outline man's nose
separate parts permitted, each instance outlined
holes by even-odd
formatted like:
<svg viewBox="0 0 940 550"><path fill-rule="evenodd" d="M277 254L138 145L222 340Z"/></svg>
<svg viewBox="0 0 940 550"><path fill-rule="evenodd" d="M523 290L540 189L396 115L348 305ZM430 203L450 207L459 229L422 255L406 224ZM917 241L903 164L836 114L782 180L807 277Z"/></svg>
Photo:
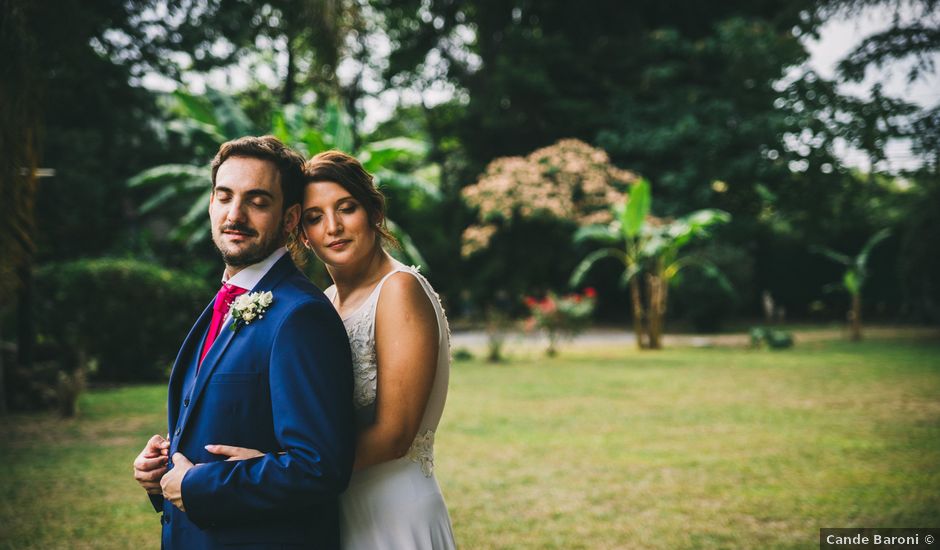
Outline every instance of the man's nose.
<svg viewBox="0 0 940 550"><path fill-rule="evenodd" d="M246 221L247 218L245 210L245 206L243 202L239 200L232 200L226 212L226 221L231 222L241 222Z"/></svg>

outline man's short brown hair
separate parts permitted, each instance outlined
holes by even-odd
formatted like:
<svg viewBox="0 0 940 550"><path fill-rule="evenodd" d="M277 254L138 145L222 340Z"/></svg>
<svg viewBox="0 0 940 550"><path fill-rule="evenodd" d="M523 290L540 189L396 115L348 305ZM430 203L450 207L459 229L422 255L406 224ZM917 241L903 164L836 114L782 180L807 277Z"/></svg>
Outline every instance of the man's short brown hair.
<svg viewBox="0 0 940 550"><path fill-rule="evenodd" d="M282 206L284 210L293 205L301 203L304 180L304 158L298 153L272 135L259 136L247 136L226 142L220 148L211 165L211 177L213 190L216 183L216 175L219 168L224 161L233 157L242 157L253 158L271 162L277 167L284 202Z"/></svg>

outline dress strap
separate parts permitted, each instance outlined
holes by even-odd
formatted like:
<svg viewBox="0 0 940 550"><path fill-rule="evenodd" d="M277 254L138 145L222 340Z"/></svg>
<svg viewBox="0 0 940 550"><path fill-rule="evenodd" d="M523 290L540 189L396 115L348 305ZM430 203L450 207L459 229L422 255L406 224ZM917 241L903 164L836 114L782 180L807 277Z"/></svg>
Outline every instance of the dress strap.
<svg viewBox="0 0 940 550"><path fill-rule="evenodd" d="M363 307L367 307L371 312L371 316L374 318L375 313L382 288L389 278L399 272L408 272L407 268L400 267L396 266L392 271L388 273L382 278L372 291L370 295L367 299L367 303Z"/></svg>

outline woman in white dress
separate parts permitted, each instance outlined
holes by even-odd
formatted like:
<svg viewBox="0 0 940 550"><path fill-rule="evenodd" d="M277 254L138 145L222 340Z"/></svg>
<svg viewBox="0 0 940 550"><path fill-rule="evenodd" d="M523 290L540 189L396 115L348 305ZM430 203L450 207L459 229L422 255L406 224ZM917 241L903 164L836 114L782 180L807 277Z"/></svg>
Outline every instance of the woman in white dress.
<svg viewBox="0 0 940 550"><path fill-rule="evenodd" d="M304 193L298 238L324 262L335 284L324 291L342 317L350 340L354 372L354 400L360 424L354 469L350 484L340 500L341 534L344 549L449 549L455 547L450 521L440 488L433 474L433 441L446 399L449 371L449 329L438 296L417 269L403 265L384 251L383 242L395 243L385 226L385 200L357 159L335 150L315 155L306 165L308 180ZM240 459L256 455L256 451L218 446L214 451Z"/></svg>

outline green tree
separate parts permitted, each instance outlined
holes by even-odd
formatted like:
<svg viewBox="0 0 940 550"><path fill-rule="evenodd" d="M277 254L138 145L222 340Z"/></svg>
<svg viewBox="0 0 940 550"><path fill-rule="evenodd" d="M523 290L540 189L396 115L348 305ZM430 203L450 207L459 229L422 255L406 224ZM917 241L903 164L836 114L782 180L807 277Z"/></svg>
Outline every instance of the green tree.
<svg viewBox="0 0 940 550"><path fill-rule="evenodd" d="M730 221L730 215L722 211L711 209L700 210L677 219L659 219L650 217L651 198L649 182L641 179L631 190L628 201L616 207L615 221L605 225L591 225L580 229L575 235L575 241L595 240L609 245L587 255L571 275L570 286L580 286L584 277L600 259L615 258L623 264L622 284L629 285L631 297L634 329L639 349L660 349L662 345L663 325L667 307L669 287L686 267L695 266L704 270L722 285L728 286L726 279L710 261L698 255L683 254L683 249L695 239L708 236L711 227ZM645 283L645 289L641 288L641 276Z"/></svg>
<svg viewBox="0 0 940 550"><path fill-rule="evenodd" d="M434 182L422 177L420 172L413 174L396 171L395 166L402 161L424 158L424 144L416 140L400 137L365 143L357 150L353 150L353 133L350 119L339 106L333 103L323 110L319 126L309 123L317 113L293 104L275 111L271 133L309 157L316 152L331 149L350 151L374 177L377 186L401 190L435 200L439 194ZM129 189L142 191L149 196L137 208L142 216L158 215L177 219L169 237L189 247L206 242L210 235L207 212L210 195L209 184L210 168L202 161L198 164L167 164L146 169L126 181ZM211 158L223 142L239 137L260 133L232 97L212 90L200 97L178 90L168 97L170 110L175 117L166 125L204 159ZM389 228L401 243L407 260L429 267L412 239L392 220L388 220Z"/></svg>
<svg viewBox="0 0 940 550"><path fill-rule="evenodd" d="M848 315L851 329L851 340L856 341L862 340L862 290L868 277L868 262L871 251L877 245L889 237L891 233L890 229L883 229L870 237L856 256L852 257L824 247L815 247L815 250L832 260L847 267L841 282L841 286L851 297L851 308Z"/></svg>

